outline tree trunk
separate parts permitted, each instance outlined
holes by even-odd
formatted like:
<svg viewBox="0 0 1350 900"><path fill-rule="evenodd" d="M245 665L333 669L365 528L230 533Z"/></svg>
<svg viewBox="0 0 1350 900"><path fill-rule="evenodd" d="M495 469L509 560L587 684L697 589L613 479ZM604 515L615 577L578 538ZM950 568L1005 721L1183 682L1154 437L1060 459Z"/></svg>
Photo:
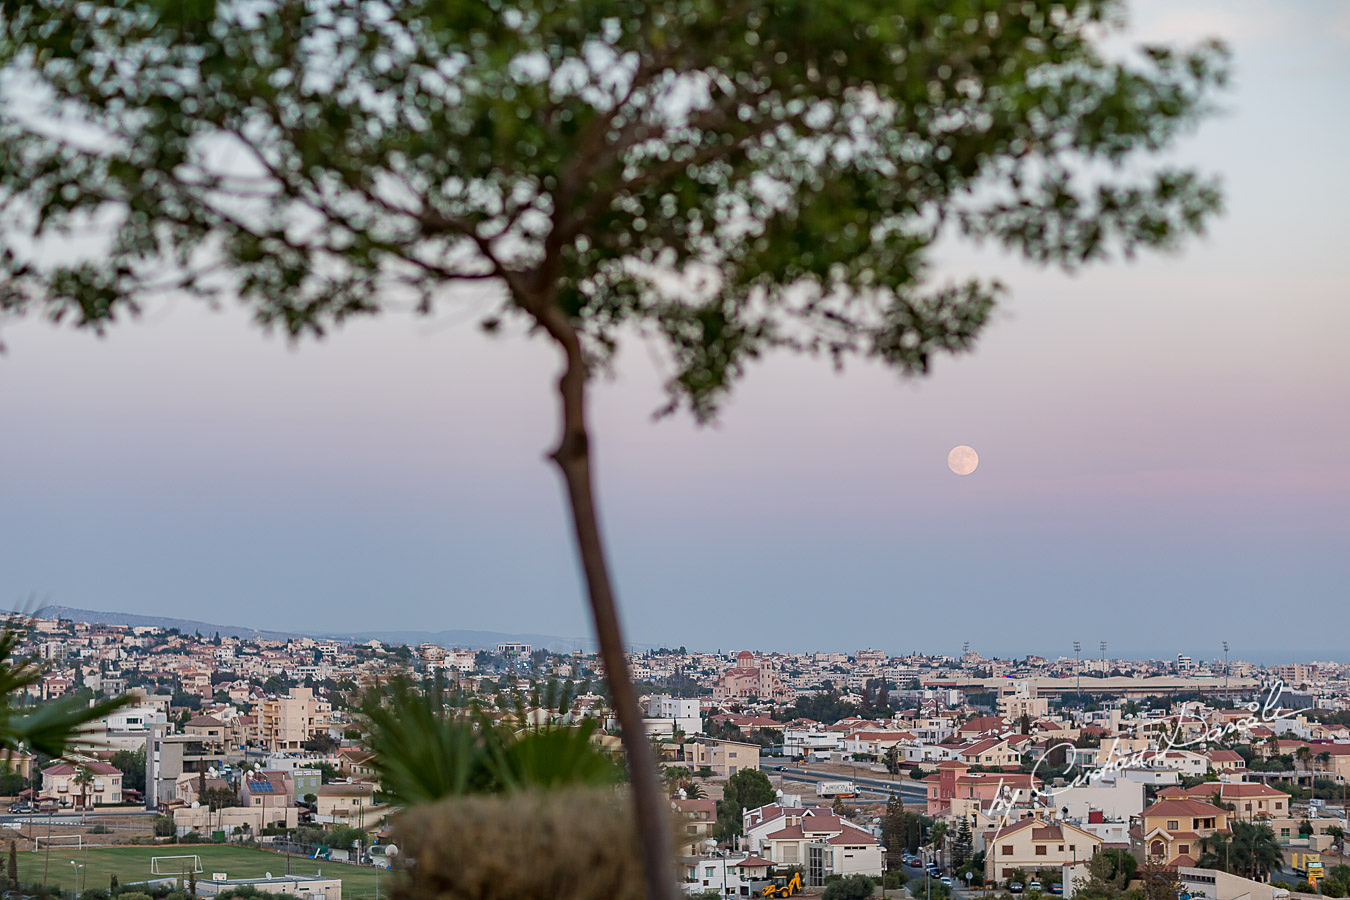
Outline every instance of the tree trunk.
<svg viewBox="0 0 1350 900"><path fill-rule="evenodd" d="M558 317L542 324L565 350L566 368L558 383L561 401L562 423L560 440L551 457L559 467L567 489L579 555L586 582L593 620L609 689L625 747L642 850L649 900L674 900L676 879L669 807L662 793L655 762L626 662L624 643L595 505L585 413L586 364L575 331Z"/></svg>

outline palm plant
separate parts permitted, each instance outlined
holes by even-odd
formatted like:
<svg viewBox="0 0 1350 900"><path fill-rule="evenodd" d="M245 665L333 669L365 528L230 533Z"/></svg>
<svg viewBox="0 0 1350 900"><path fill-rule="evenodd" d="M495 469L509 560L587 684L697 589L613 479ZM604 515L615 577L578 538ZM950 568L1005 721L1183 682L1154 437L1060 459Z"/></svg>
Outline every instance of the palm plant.
<svg viewBox="0 0 1350 900"><path fill-rule="evenodd" d="M79 787L80 807L82 809L86 807L86 802L88 786L94 781L94 774L91 768L86 764L80 764L75 774L72 779L73 783Z"/></svg>
<svg viewBox="0 0 1350 900"><path fill-rule="evenodd" d="M28 689L40 684L45 669L35 657L19 655L18 649L27 619L11 614L0 629L0 760L27 749L53 757L63 757L76 741L81 727L118 709L130 700L126 697L102 700L91 704L82 696L72 695L45 702L32 707L25 707L23 702Z"/></svg>
<svg viewBox="0 0 1350 900"><path fill-rule="evenodd" d="M374 766L387 800L407 806L429 803L446 797L480 793L500 793L571 786L615 784L623 773L591 740L598 724L590 719L575 727L544 724L518 729L494 722L481 708L458 709L450 705L445 687L440 678L420 688L404 677L364 696L360 709ZM519 723L526 721L522 711L516 718Z"/></svg>

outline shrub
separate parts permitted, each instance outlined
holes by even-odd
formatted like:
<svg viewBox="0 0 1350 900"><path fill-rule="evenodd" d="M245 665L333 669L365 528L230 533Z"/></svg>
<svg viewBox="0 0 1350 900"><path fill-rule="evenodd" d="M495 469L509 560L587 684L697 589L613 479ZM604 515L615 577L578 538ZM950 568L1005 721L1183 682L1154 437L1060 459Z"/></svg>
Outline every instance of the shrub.
<svg viewBox="0 0 1350 900"><path fill-rule="evenodd" d="M630 805L609 789L575 789L571 790L453 798L407 811L398 821L396 841L417 864L395 882L391 895L396 900L487 900L547 897L551 900L642 900L646 894L638 840Z"/></svg>
<svg viewBox="0 0 1350 900"><path fill-rule="evenodd" d="M865 900L873 895L876 886L868 875L856 874L832 881L828 880L823 895L823 900Z"/></svg>

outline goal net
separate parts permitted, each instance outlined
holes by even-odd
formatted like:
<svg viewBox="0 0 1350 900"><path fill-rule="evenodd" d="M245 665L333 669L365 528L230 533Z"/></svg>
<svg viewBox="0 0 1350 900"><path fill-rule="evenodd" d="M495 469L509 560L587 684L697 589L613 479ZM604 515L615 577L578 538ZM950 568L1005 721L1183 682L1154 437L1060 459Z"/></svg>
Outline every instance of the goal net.
<svg viewBox="0 0 1350 900"><path fill-rule="evenodd" d="M157 856L151 857L151 874L157 876L175 876L190 873L201 873L203 869L198 855Z"/></svg>
<svg viewBox="0 0 1350 900"><path fill-rule="evenodd" d="M65 835L34 836L34 849L39 850L44 847L74 849L82 849L84 845L83 834L69 834Z"/></svg>

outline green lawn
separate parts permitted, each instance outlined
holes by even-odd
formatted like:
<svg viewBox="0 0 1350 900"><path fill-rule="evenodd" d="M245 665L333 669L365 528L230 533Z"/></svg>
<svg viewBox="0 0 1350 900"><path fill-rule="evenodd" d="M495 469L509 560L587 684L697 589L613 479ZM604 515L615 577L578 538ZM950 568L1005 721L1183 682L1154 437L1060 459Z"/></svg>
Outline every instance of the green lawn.
<svg viewBox="0 0 1350 900"><path fill-rule="evenodd" d="M64 847L52 847L48 864L46 851L18 851L19 878L26 883L43 883L46 864L46 883L67 890L75 889L76 870L71 861L87 866L80 888L108 887L111 874L116 873L121 884L151 879L150 858L156 856L195 854L199 856L203 872L197 876L200 881L208 880L214 872L224 872L230 877L261 877L270 871L274 876L287 874L286 855L260 850L229 846L180 844L176 845L90 849L82 851ZM344 900L361 900L376 897L376 874L374 869L291 856L291 874L314 874L320 870L324 876L342 878ZM381 872L381 893L388 897L389 874Z"/></svg>

